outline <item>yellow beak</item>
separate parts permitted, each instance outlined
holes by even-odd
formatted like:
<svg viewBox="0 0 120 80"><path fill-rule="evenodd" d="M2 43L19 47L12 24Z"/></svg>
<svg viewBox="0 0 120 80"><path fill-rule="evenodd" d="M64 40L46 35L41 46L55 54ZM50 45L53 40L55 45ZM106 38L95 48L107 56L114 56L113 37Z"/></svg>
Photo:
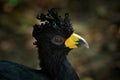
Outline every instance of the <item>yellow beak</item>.
<svg viewBox="0 0 120 80"><path fill-rule="evenodd" d="M77 34L76 33L72 33L72 34L65 42L65 46L71 48L77 48L81 46L85 46L85 47L89 48L89 46L86 40Z"/></svg>

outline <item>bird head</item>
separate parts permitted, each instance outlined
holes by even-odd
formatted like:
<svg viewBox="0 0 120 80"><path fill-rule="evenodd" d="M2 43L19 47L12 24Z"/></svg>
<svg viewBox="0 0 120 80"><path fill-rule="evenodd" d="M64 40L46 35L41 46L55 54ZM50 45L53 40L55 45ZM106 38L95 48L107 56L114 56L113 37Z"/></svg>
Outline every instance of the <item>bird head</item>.
<svg viewBox="0 0 120 80"><path fill-rule="evenodd" d="M56 9L53 8L47 11L49 12L46 14L41 13L41 14L37 16L37 19L45 23L39 24L35 24L33 30L33 36L37 41L33 44L37 45L37 47L41 49L41 50L45 48L47 50L45 51L50 51L52 52L54 50L60 51L61 50L67 49L69 50L83 46L87 47L88 49L89 47L89 46L86 40L77 34L73 32L75 31L74 30L71 23L69 18L69 14L67 13L66 12L64 17L63 19L60 15L59 17L58 14L56 10Z"/></svg>

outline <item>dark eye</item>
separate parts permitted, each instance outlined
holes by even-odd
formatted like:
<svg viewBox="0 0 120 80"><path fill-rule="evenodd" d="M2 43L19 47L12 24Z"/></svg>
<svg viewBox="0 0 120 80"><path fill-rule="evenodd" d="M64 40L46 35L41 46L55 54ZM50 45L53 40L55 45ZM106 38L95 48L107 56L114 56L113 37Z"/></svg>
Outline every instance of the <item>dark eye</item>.
<svg viewBox="0 0 120 80"><path fill-rule="evenodd" d="M63 44L64 40L64 38L58 35L54 37L53 36L52 43L53 43L57 45L59 45Z"/></svg>

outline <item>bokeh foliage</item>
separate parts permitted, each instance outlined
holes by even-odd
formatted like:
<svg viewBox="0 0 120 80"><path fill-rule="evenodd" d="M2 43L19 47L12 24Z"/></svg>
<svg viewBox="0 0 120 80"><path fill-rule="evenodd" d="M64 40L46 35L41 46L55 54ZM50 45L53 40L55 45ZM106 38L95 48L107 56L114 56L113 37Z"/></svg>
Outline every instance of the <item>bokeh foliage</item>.
<svg viewBox="0 0 120 80"><path fill-rule="evenodd" d="M37 49L31 44L35 41L34 40L31 34L32 32L32 27L35 23L39 23L38 22L35 18L37 14L47 10L50 8L54 7L58 9L59 10L61 15L66 12L70 12L71 21L75 30L75 32L79 34L87 40L90 46L90 48L89 49L83 48L75 49L71 51L68 57L70 60L73 66L81 78L81 80L119 80L120 78L120 50L119 52L120 44L120 4L119 6L120 1L118 0L87 0L0 0L0 60L8 60L16 62L34 68L39 68L38 66Z"/></svg>

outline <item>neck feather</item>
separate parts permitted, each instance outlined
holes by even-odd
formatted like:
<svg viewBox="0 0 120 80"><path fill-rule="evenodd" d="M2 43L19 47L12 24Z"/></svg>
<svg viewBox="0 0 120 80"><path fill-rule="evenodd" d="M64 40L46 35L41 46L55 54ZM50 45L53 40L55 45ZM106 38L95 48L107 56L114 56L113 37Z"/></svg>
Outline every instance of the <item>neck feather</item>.
<svg viewBox="0 0 120 80"><path fill-rule="evenodd" d="M54 50L53 54L52 52L51 54L49 51L39 50L39 53L40 65L42 68L43 73L44 73L52 79L50 80L79 80L79 77L77 75L75 71L69 62L66 56L68 54L69 50L63 50L59 52Z"/></svg>

